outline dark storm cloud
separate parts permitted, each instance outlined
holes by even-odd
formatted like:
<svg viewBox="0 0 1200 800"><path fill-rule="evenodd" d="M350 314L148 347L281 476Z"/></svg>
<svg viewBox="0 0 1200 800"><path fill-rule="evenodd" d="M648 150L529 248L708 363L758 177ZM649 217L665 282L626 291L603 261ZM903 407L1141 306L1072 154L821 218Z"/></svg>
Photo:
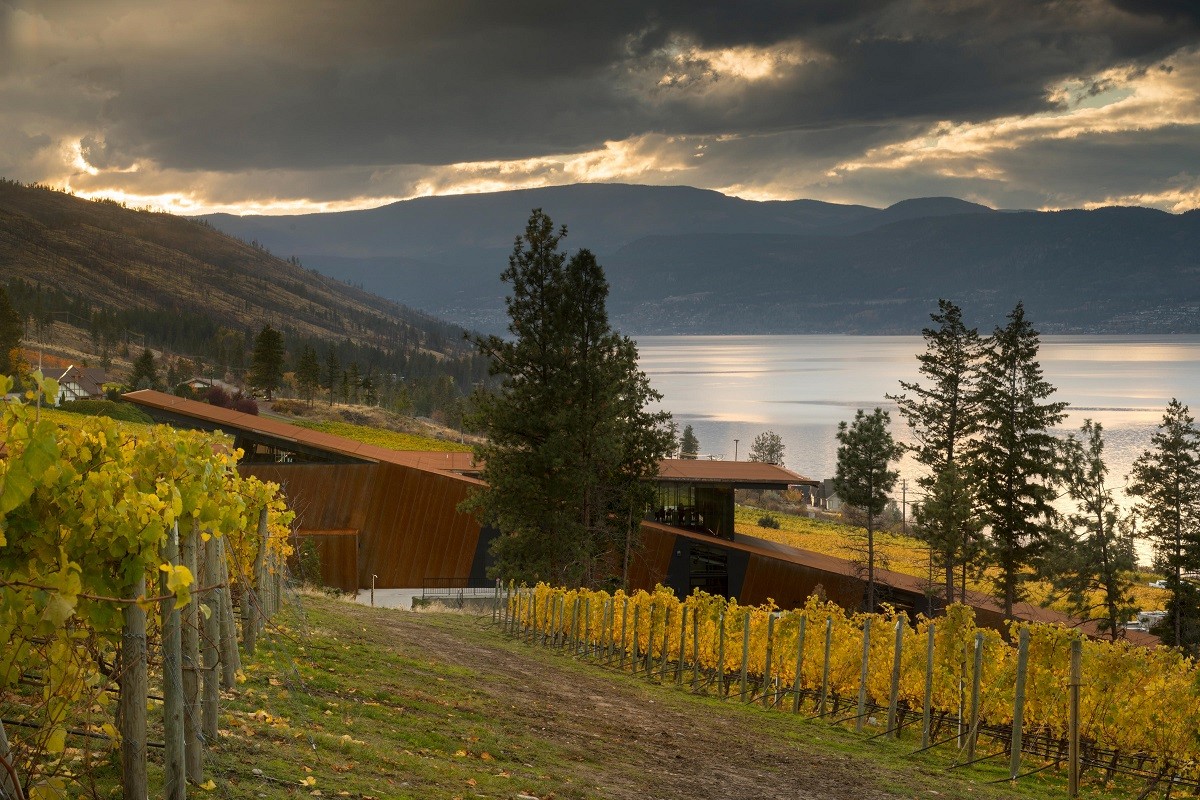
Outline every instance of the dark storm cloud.
<svg viewBox="0 0 1200 800"><path fill-rule="evenodd" d="M1047 86L1118 65L1146 65L1197 39L1192 3L1091 2L881 0L797 2L639 2L594 4L462 2L288 3L12 2L0 22L17 41L8 62L0 61L0 103L28 115L24 130L29 136L73 131L106 166L149 160L166 169L220 171L255 169L315 170L357 165L438 164L571 153L644 134L735 135L894 126L898 135L915 124L943 119L970 121L1047 109ZM744 80L716 61L712 52L732 48L788 53L772 77Z"/></svg>

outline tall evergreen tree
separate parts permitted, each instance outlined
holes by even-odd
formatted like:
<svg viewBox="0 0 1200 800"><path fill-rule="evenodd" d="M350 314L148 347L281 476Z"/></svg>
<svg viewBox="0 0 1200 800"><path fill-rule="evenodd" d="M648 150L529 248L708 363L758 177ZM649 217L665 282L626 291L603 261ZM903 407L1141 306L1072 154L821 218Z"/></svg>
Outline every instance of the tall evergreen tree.
<svg viewBox="0 0 1200 800"><path fill-rule="evenodd" d="M1076 505L1076 513L1067 516L1067 524L1057 531L1042 563L1042 568L1056 595L1064 597L1074 617L1096 621L1099 629L1114 641L1120 637L1122 624L1137 610L1132 593L1133 583L1130 574L1137 564L1131 537L1122 533L1118 518L1118 506L1106 481L1108 471L1103 459L1104 443L1102 426L1088 419L1081 428L1081 440L1070 435L1063 447L1064 478L1069 495Z"/></svg>
<svg viewBox="0 0 1200 800"><path fill-rule="evenodd" d="M689 424L684 427L680 441L679 456L682 459L696 459L699 452L699 442L694 432L692 425Z"/></svg>
<svg viewBox="0 0 1200 800"><path fill-rule="evenodd" d="M899 458L903 450L895 443L889 429L889 414L878 407L869 415L859 408L852 423L840 422L837 434L838 443L836 474L834 480L835 490L844 502L865 512L867 519L866 561L867 577L866 611L873 614L876 601L874 519L884 510L899 473L890 468L893 461Z"/></svg>
<svg viewBox="0 0 1200 800"><path fill-rule="evenodd" d="M773 431L769 430L761 433L756 436L750 448L748 460L778 465L783 465L785 452L784 444L781 437Z"/></svg>
<svg viewBox="0 0 1200 800"><path fill-rule="evenodd" d="M285 352L283 335L268 324L262 328L256 338L252 355L252 365L249 379L250 385L265 392L267 401L272 400L274 391L282 384L285 356Z"/></svg>
<svg viewBox="0 0 1200 800"><path fill-rule="evenodd" d="M310 344L306 344L302 350L296 368L295 375L297 386L301 396L311 408L315 395L321 384L321 368L315 348Z"/></svg>
<svg viewBox="0 0 1200 800"><path fill-rule="evenodd" d="M322 388L326 389L329 393L329 404L332 408L335 399L335 395L339 388L342 375L342 369L336 351L331 345L327 351L324 373L322 379Z"/></svg>
<svg viewBox="0 0 1200 800"><path fill-rule="evenodd" d="M926 470L917 479L925 498L915 506L915 516L918 532L929 544L934 560L944 574L944 595L947 602L954 602L955 567L962 566L964 594L968 566L978 553L978 525L974 518L974 495L972 482L964 463L964 446L977 427L978 406L973 383L982 348L977 330L964 325L961 309L951 301L940 299L938 312L930 315L936 326L923 329L926 351L917 356L923 383L901 381L902 394L887 396L895 402L913 434L914 442L906 448Z"/></svg>
<svg viewBox="0 0 1200 800"><path fill-rule="evenodd" d="M346 378L346 403L359 404L361 385L361 374L357 361L352 361L347 369Z"/></svg>
<svg viewBox="0 0 1200 800"><path fill-rule="evenodd" d="M153 352L146 347L142 353L134 362L129 382L133 389L159 389L157 366Z"/></svg>
<svg viewBox="0 0 1200 800"><path fill-rule="evenodd" d="M19 347L23 332L22 318L11 304L4 286L0 286L0 375L11 375L19 371L14 354Z"/></svg>
<svg viewBox="0 0 1200 800"><path fill-rule="evenodd" d="M594 585L623 572L648 487L644 480L656 474L658 459L673 451L675 445L668 414L647 412L646 405L661 399L638 368L636 345L610 328L606 308L608 285L599 265L589 251L581 251L569 260L558 248L566 228L556 231L549 217L536 209L516 242L502 279L512 287L506 302L511 338L477 337L472 341L492 362L492 374L503 378L498 393L476 395L472 426L486 434L487 442L476 448L487 484L463 505L503 532L493 545L497 576L529 581L540 579Z"/></svg>
<svg viewBox="0 0 1200 800"><path fill-rule="evenodd" d="M1165 573L1171 599L1167 609L1169 624L1160 631L1166 643L1184 647L1195 653L1200 643L1200 597L1195 584L1184 578L1185 573L1200 570L1200 434L1186 405L1172 398L1158 427L1151 439L1151 447L1136 459L1131 472L1128 492L1138 498L1137 511L1144 524L1142 530L1154 543L1156 568Z"/></svg>
<svg viewBox="0 0 1200 800"><path fill-rule="evenodd" d="M1056 390L1043 377L1038 360L1039 336L1025 318L1023 304L1017 303L1005 328L999 328L985 341L976 394L979 407L979 434L968 446L975 476L981 520L987 527L989 558L999 570L993 586L1007 618L1012 616L1014 604L1025 598L1024 587L1051 531L1055 515L1053 505L1060 477L1058 441L1049 430L1065 417L1066 402L1046 402Z"/></svg>
<svg viewBox="0 0 1200 800"><path fill-rule="evenodd" d="M378 393L374 373L374 368L369 365L364 373L360 382L363 402L368 405L373 406L377 405L378 401Z"/></svg>

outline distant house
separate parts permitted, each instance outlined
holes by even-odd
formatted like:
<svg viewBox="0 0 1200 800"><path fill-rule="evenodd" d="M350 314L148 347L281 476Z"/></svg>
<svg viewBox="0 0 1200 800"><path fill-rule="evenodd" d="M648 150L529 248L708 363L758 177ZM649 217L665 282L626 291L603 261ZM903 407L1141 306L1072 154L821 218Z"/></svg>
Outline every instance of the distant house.
<svg viewBox="0 0 1200 800"><path fill-rule="evenodd" d="M843 501L838 495L835 488L835 483L833 479L823 479L821 489L822 498L820 503L821 507L830 512L841 512L843 505Z"/></svg>
<svg viewBox="0 0 1200 800"><path fill-rule="evenodd" d="M72 365L55 379L59 382L59 390L55 405L60 405L64 402L91 399L103 399L105 395L104 384L107 380L105 370L98 368L88 368Z"/></svg>
<svg viewBox="0 0 1200 800"><path fill-rule="evenodd" d="M197 376L189 379L182 384L188 386L195 394L199 395L211 388L216 387L221 389L232 396L239 392L240 388L222 380L208 377Z"/></svg>

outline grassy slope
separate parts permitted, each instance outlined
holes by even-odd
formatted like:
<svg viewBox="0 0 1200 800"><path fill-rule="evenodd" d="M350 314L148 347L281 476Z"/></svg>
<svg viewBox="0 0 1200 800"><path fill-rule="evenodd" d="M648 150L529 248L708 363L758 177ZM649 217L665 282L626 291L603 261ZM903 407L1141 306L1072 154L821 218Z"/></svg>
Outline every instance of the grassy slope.
<svg viewBox="0 0 1200 800"><path fill-rule="evenodd" d="M469 445L421 435L331 420L319 421L296 419L287 419L291 424L373 445L404 451L468 452L473 448Z"/></svg>
<svg viewBox="0 0 1200 800"><path fill-rule="evenodd" d="M760 527L757 521L766 513L755 507L739 506L735 511L736 532L819 553L845 558L855 558L856 548L864 547L866 531L862 528L776 512L770 512L780 523L780 529ZM900 573L922 578L928 578L928 550L916 538L880 531L876 533L876 547L880 566ZM1140 582L1133 590L1136 605L1141 609L1159 609L1165 607L1169 594L1166 590L1149 587L1144 583L1155 576L1139 573L1137 577ZM1033 602L1043 601L1049 593L1048 584L1038 582L1029 586ZM985 593L991 590L985 580L968 580L968 587ZM1067 609L1060 603L1050 603L1051 607L1063 611Z"/></svg>
<svg viewBox="0 0 1200 800"><path fill-rule="evenodd" d="M897 743L855 735L848 729L651 684L560 653L506 639L487 617L372 609L321 596L304 594L283 614L285 626L268 634L256 661L246 666L247 681L222 699L221 737L208 763L218 788L209 796L235 799L309 796L379 798L516 797L518 793L541 798L707 798L730 797L880 800L887 798L1048 798L1065 796L1064 776L1051 770L1023 780L1015 787L986 783L1003 776L1004 759L949 772L955 754L944 747L916 756L913 733ZM1127 788L1088 785L1083 797L1133 797ZM101 795L115 787L115 768L110 761L98 774ZM151 766L151 797L159 791L161 768Z"/></svg>

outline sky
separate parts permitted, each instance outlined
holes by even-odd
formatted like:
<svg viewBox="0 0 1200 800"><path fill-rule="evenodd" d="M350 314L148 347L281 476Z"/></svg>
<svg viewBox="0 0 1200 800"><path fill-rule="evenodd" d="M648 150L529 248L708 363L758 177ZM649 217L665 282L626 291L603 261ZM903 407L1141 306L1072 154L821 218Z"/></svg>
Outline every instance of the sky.
<svg viewBox="0 0 1200 800"><path fill-rule="evenodd" d="M950 195L999 208L1059 208L1141 204L1179 213L1200 206L1200 2L1193 0L722 0L566 2L302 0L0 0L0 176L179 213L299 213L371 207L407 198L591 182L698 186L753 200L807 198L882 207L911 197Z"/></svg>

